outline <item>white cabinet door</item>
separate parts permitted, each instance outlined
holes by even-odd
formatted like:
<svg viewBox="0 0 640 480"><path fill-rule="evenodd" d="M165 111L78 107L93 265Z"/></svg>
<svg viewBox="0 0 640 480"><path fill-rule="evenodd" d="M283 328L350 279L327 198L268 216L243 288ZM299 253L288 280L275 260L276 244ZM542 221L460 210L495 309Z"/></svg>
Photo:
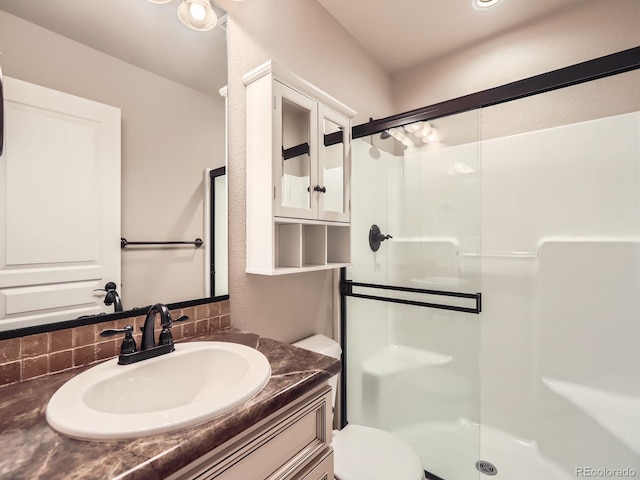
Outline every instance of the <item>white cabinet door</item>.
<svg viewBox="0 0 640 480"><path fill-rule="evenodd" d="M318 197L318 216L320 220L350 222L350 142L351 138L350 123L348 119L323 105L319 105L319 120L320 138L318 167L318 182L320 186Z"/></svg>
<svg viewBox="0 0 640 480"><path fill-rule="evenodd" d="M274 81L275 108L274 135L275 139L274 144L276 150L273 157L274 161L275 197L274 211L276 216L311 219L317 218L317 192L313 189L318 186L317 173L318 160L317 137L317 116L318 106L317 102L287 86Z"/></svg>
<svg viewBox="0 0 640 480"><path fill-rule="evenodd" d="M328 107L275 80L274 85L275 106L274 111L274 177L275 181L274 212L276 216L292 218L348 222L350 217L349 190L350 160L350 121Z"/></svg>
<svg viewBox="0 0 640 480"><path fill-rule="evenodd" d="M0 330L12 329L70 319L83 315L111 312L114 308L103 305L104 292L93 292L111 280L120 286L120 110L112 107L18 80L4 77L5 108L5 148L0 160L0 185L3 191L0 197Z"/></svg>

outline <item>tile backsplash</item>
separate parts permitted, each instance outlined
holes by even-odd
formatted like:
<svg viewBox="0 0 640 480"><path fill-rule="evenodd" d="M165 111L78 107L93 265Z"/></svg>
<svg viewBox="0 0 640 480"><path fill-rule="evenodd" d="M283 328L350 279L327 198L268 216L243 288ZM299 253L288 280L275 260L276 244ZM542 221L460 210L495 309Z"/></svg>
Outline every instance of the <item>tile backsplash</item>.
<svg viewBox="0 0 640 480"><path fill-rule="evenodd" d="M123 328L127 325L134 325L136 345L140 345L141 336L140 329L144 322L146 316L137 316L122 319L26 336L0 341L0 386L12 384L25 380L112 358L118 355L122 337L105 338L98 336L102 330L112 328ZM188 320L172 324L172 333L175 341L196 336L230 326L230 310L229 299L182 309L171 310L172 318L176 319L182 315L189 316ZM159 332L159 323L156 319L156 339Z"/></svg>

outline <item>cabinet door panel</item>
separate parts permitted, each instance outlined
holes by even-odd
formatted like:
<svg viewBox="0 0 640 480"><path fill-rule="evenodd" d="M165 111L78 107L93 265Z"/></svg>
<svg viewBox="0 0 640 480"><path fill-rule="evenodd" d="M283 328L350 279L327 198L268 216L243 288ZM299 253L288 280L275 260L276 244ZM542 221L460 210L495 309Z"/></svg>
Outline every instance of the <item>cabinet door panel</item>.
<svg viewBox="0 0 640 480"><path fill-rule="evenodd" d="M276 118L281 120L275 122L275 145L278 151L274 152L275 186L275 215L297 218L313 218L317 216L317 208L314 204L312 196L315 192L314 187L317 183L317 142L315 133L317 129L317 103L296 91L275 81L274 85L276 106L275 111Z"/></svg>
<svg viewBox="0 0 640 480"><path fill-rule="evenodd" d="M350 217L349 190L350 160L350 153L349 149L350 141L349 121L326 107L320 105L319 116L320 137L324 140L320 143L319 160L319 176L318 180L321 187L318 200L319 219L337 221L348 222Z"/></svg>
<svg viewBox="0 0 640 480"><path fill-rule="evenodd" d="M304 471L299 476L295 477L295 480L334 480L334 457L333 450L329 447L324 454L318 461L311 465Z"/></svg>
<svg viewBox="0 0 640 480"><path fill-rule="evenodd" d="M332 449L328 446L332 435L331 427L331 389L327 386L323 386L302 400L283 407L270 421L244 436L241 435L216 451L211 452L203 457L170 476L168 480L288 480L306 478L310 471L332 471L333 467Z"/></svg>

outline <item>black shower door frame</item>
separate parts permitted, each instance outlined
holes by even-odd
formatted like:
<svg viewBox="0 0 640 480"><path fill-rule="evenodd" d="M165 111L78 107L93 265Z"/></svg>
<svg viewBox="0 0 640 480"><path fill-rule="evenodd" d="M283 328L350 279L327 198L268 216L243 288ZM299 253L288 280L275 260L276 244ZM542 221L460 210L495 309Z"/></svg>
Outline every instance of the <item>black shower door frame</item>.
<svg viewBox="0 0 640 480"><path fill-rule="evenodd" d="M430 121L439 118L495 105L635 70L640 68L640 46L636 47L496 87L417 109L376 120L372 119L367 123L353 126L351 138L355 139L380 133L391 128L401 127L410 123ZM347 353L347 298L351 297L384 302L407 304L425 308L437 308L473 314L480 314L482 306L482 294L417 289L392 285L380 285L353 281L347 278L347 268L340 268L340 333L342 352L342 370L340 378L340 428L347 426L347 376L346 371ZM474 307L462 307L443 303L423 302L388 296L379 296L354 292L354 287L382 290L390 292L405 292L446 297L466 298L475 301Z"/></svg>

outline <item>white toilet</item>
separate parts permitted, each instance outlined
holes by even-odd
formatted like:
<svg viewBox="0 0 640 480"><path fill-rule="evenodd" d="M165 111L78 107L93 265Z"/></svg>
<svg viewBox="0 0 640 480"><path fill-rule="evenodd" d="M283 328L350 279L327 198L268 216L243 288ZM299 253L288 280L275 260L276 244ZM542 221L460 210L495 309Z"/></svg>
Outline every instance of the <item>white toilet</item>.
<svg viewBox="0 0 640 480"><path fill-rule="evenodd" d="M334 452L334 461L335 479L340 480L424 480L424 469L416 452L407 444L392 434L379 429L357 425L349 424L340 431L334 430L332 445ZM323 335L317 334L292 344L298 347L338 359L341 359L341 347L337 342ZM335 407L335 395L337 384L337 375L328 380L332 388L332 400Z"/></svg>

